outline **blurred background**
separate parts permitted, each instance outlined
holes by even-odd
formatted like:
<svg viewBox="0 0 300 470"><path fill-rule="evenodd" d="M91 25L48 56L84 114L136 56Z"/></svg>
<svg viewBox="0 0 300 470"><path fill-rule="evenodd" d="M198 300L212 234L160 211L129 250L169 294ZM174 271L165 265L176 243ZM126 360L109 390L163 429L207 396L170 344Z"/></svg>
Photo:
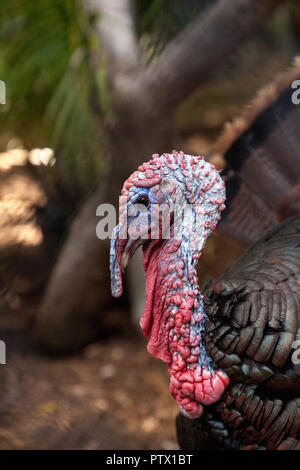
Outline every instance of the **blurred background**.
<svg viewBox="0 0 300 470"><path fill-rule="evenodd" d="M122 299L112 299L110 294L108 264L108 242L96 239L96 207L103 202L116 203L123 182L140 163L150 158L152 153L171 151L174 147L187 153L204 155L220 169L224 162L214 146L226 123L235 118L258 91L290 66L300 46L300 8L297 1L254 1L253 11L230 23L228 16L238 1L186 0L91 0L12 0L0 4L0 78L6 84L6 102L0 106L0 339L6 342L7 365L0 365L0 448L8 449L177 449L174 420L178 410L168 391L169 376L165 365L147 354L145 340L139 331L137 306L143 303L143 278L138 283L132 274ZM243 252L244 246L216 232L209 240L199 266L200 283L217 276ZM210 25L211 11L221 5L219 13L228 29L225 37ZM195 39L195 31L205 36L200 46ZM131 271L141 269L136 262Z"/></svg>

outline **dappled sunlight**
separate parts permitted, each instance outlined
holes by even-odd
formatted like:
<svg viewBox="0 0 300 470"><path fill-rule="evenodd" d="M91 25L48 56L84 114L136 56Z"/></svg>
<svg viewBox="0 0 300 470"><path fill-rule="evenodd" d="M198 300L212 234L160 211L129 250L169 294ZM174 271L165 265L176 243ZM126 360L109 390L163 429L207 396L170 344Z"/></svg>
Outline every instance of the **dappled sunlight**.
<svg viewBox="0 0 300 470"><path fill-rule="evenodd" d="M13 149L0 154L0 178L2 179L0 189L0 250L16 245L33 246L37 246L41 244L43 240L43 235L41 230L35 221L35 208L44 206L47 201L46 195L40 184L33 178L28 170L27 164L31 153L23 149ZM44 154L44 163L46 160L45 154L49 156L49 151Z"/></svg>
<svg viewBox="0 0 300 470"><path fill-rule="evenodd" d="M28 159L31 164L35 166L39 166L41 165L45 166L49 165L51 168L56 162L56 160L54 156L54 152L53 149L49 148L37 148L35 149L34 149L29 152Z"/></svg>
<svg viewBox="0 0 300 470"><path fill-rule="evenodd" d="M27 246L37 246L41 244L43 240L43 236L41 230L31 222L26 224L20 224L16 226L12 227L7 227L1 228L0 235L0 247L7 246L5 247L13 246L17 244L21 244ZM1 212L0 215L1 218Z"/></svg>
<svg viewBox="0 0 300 470"><path fill-rule="evenodd" d="M0 191L0 198L15 198L27 201L40 207L46 204L46 197L44 192L39 184L34 179L24 172L16 172L14 173L10 173L5 180L1 182Z"/></svg>
<svg viewBox="0 0 300 470"><path fill-rule="evenodd" d="M48 200L42 184L37 178L29 162L29 151L19 148L12 148L0 154L0 252L1 266L0 287L2 295L0 299L1 326L11 328L15 325L19 327L26 325L35 314L35 305L40 294L47 267L47 256L44 250L44 236L43 231L37 219L37 210L43 210ZM29 295L30 301L24 301L23 295ZM13 145L12 138L7 146ZM15 138L15 145L19 144Z"/></svg>
<svg viewBox="0 0 300 470"><path fill-rule="evenodd" d="M15 224L21 223L30 218L34 217L35 212L31 202L21 200L16 198L11 195L5 195L0 202L0 227L3 227L9 224Z"/></svg>
<svg viewBox="0 0 300 470"><path fill-rule="evenodd" d="M8 150L10 151L0 153L0 171L3 172L10 170L14 167L17 166L25 166L28 160L28 154L27 150L15 148L17 149Z"/></svg>

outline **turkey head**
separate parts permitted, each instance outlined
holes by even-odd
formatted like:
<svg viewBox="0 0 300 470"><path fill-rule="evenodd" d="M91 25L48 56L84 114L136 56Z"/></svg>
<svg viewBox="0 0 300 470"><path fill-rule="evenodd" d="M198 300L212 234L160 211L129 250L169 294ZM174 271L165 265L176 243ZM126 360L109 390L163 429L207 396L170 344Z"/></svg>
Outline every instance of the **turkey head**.
<svg viewBox="0 0 300 470"><path fill-rule="evenodd" d="M225 185L218 172L212 164L205 162L202 157L186 155L182 152L173 151L172 154L154 155L150 161L142 165L128 179L124 184L120 199L120 212L119 223L112 235L110 261L112 294L117 297L122 294L122 272L138 247L143 246L143 262L146 278L146 294L145 307L140 323L143 333L148 339L148 350L154 357L159 358L167 363L170 376L170 392L184 415L190 418L197 418L203 414L203 405L210 405L220 399L229 382L227 375L217 367L206 351L202 339L205 315L202 296L199 290L196 269L196 265L209 235L215 227L224 208L225 192Z"/></svg>

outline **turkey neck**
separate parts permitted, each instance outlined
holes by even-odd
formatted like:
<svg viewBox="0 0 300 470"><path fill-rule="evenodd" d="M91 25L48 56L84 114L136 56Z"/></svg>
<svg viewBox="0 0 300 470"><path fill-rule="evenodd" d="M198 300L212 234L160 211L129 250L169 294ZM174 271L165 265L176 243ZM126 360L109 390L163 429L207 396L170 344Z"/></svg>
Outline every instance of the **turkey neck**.
<svg viewBox="0 0 300 470"><path fill-rule="evenodd" d="M201 334L204 328L205 313L201 294L199 290L196 268L197 256L185 251L180 240L171 239L160 241L152 241L144 250L143 262L146 274L146 296L145 307L141 322L141 326L145 336L149 338L148 351L155 357L159 358L167 363L170 376L170 390L180 409L186 416L194 418L201 416L203 412L203 405L209 405L219 400L229 382L227 375L222 370L215 370L212 361L206 353L202 340Z"/></svg>

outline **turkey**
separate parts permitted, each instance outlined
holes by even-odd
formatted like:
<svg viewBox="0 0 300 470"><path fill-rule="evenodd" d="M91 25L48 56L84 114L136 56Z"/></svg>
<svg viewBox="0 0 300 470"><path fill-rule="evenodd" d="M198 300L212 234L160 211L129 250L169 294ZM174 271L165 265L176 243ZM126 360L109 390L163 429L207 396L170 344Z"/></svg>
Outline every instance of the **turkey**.
<svg viewBox="0 0 300 470"><path fill-rule="evenodd" d="M300 359L297 355L300 321L300 216L295 216L276 226L282 201L290 196L299 182L299 140L289 135L286 143L295 147L292 171L289 164L288 150L284 159L270 157L271 140L282 130L284 121L290 118L295 123L294 109L285 104L290 95L280 81L281 85L268 103L252 120L239 136L235 137L224 155L227 163L223 179L213 165L201 158L174 151L170 154L156 155L137 169L124 184L120 200L120 220L112 236L110 261L112 294L117 297L122 294L122 272L139 246L143 247L143 261L146 277L146 297L144 311L140 322L144 335L149 339L147 349L153 356L166 362L170 375L170 392L181 410L176 420L180 447L185 449L218 448L251 449L300 449ZM236 234L237 238L248 243L266 230L275 227L247 250L238 261L217 280L204 287L202 296L199 289L196 268L207 238L219 221L222 211L226 215L220 225L223 231ZM267 112L276 117L271 127L267 118ZM256 195L251 193L251 185L257 187ZM226 180L227 204L225 209L225 186ZM276 179L283 167L281 180ZM288 203L287 216L292 214Z"/></svg>

